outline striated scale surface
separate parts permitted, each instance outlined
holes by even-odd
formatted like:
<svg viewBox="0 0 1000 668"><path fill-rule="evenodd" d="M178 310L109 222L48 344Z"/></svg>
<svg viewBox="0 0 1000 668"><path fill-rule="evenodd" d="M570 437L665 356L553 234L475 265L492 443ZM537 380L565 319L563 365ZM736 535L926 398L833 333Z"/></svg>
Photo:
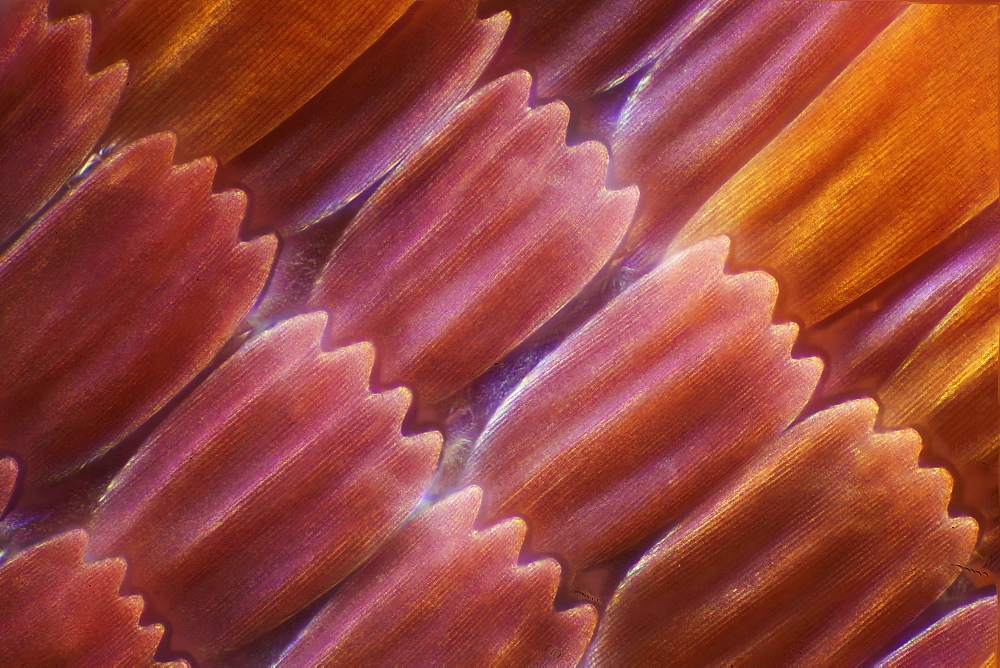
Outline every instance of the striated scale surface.
<svg viewBox="0 0 1000 668"><path fill-rule="evenodd" d="M976 526L972 519L947 516L952 481L944 470L919 468L920 439L911 429L880 434L872 431L877 409L875 402L865 399L830 408L793 427L767 447L735 479L716 491L711 499L682 519L632 568L609 603L588 658L589 665L667 664L679 666L732 665L856 665L867 659L925 609L954 580L975 542Z"/></svg>
<svg viewBox="0 0 1000 668"><path fill-rule="evenodd" d="M538 364L495 412L473 448L463 480L484 488L484 513L488 518L522 515L531 529L531 550L559 555L575 568L595 565L628 551L684 514L748 461L754 452L791 423L807 402L820 376L819 360L790 358L797 331L795 324L773 325L771 319L778 286L761 271L730 276L723 273L729 241L716 237L671 258L619 296Z"/></svg>
<svg viewBox="0 0 1000 668"><path fill-rule="evenodd" d="M594 607L585 605L557 613L552 606L559 580L559 563L549 559L519 565L517 557L527 529L523 521L516 518L480 531L473 528L482 493L474 486L444 499L415 518L340 588L283 655L277 666L284 668L309 665L390 665L397 666L546 665L575 666L593 633L597 616Z"/></svg>
<svg viewBox="0 0 1000 668"><path fill-rule="evenodd" d="M213 359L246 315L265 282L276 245L272 237L241 244L236 236L246 200L240 192L210 193L214 164L208 159L177 167L172 166L173 139L161 134L130 145L98 167L43 216L0 257L0 377L0 448L18 455L28 487L53 483L110 449L148 419Z"/></svg>
<svg viewBox="0 0 1000 668"><path fill-rule="evenodd" d="M465 96L499 46L511 18L506 12L481 21L476 19L476 0L434 0L416 3L410 13L336 79L273 132L231 163L232 178L248 189L253 203L247 225L252 230L276 229L287 236L334 213L373 184L424 141L441 119Z"/></svg>
<svg viewBox="0 0 1000 668"><path fill-rule="evenodd" d="M2 517L10 503L13 496L17 480L18 468L16 462L13 458L0 459L0 517Z"/></svg>
<svg viewBox="0 0 1000 668"><path fill-rule="evenodd" d="M627 248L641 253L640 263L655 262L670 240L703 203L812 101L890 22L906 5L902 3L833 2L753 0L714 2L698 20L685 24L685 33L662 54L638 86L622 112L612 142L615 175L620 182L641 184L644 198L641 213L629 234Z"/></svg>
<svg viewBox="0 0 1000 668"><path fill-rule="evenodd" d="M505 49L504 66L526 68L536 76L539 95L544 98L558 97L578 101L585 100L611 88L638 72L671 45L696 35L709 17L724 9L732 0L552 0L544 3L532 0L487 0L482 4L491 9L510 8L516 17L510 43Z"/></svg>
<svg viewBox="0 0 1000 668"><path fill-rule="evenodd" d="M1000 409L997 386L1000 339L1000 267L995 246L991 251L995 257L993 266L962 298L921 342L878 392L885 410L884 421L887 426L907 426L919 429L927 442L930 451L952 463L958 469L963 501L986 516L988 529L1000 525L1000 502L997 497L997 459L1000 452ZM997 547L995 537L988 551L995 552Z"/></svg>
<svg viewBox="0 0 1000 668"><path fill-rule="evenodd" d="M402 388L375 395L368 388L375 353L367 343L326 353L318 348L326 317L315 312L289 320L251 340L192 393L149 438L111 484L99 506L91 527L95 555L124 555L130 564L130 582L149 596L155 609L171 621L171 645L207 662L264 634L322 595L367 558L411 512L429 482L440 451L441 439L436 431L405 438L399 429L412 397Z"/></svg>
<svg viewBox="0 0 1000 668"><path fill-rule="evenodd" d="M333 250L309 302L331 312L329 338L333 343L372 340L379 352L381 379L412 384L422 405L439 403L488 369L574 297L608 260L624 233L635 207L636 190L608 191L605 187L608 154L596 141L569 147L564 143L569 110L559 102L531 110L527 105L531 77L518 71L487 86L449 118L429 142L400 165L362 209Z"/></svg>
<svg viewBox="0 0 1000 668"><path fill-rule="evenodd" d="M92 61L99 68L117 60L129 61L128 87L113 119L109 138L116 143L168 129L179 136L179 154L184 160L210 153L225 163L272 130L320 91L359 56L412 4L413 0L355 0L351 2L244 0L90 0L64 3L74 10L86 6L97 24Z"/></svg>
<svg viewBox="0 0 1000 668"><path fill-rule="evenodd" d="M771 142L722 186L684 227L671 247L679 248L714 234L731 235L738 264L768 269L781 283L790 313L812 325L835 312L897 272L984 209L998 196L998 61L999 55L997 6L911 5L829 86Z"/></svg>
<svg viewBox="0 0 1000 668"><path fill-rule="evenodd" d="M965 666L977 668L995 664L997 648L997 599L994 595L963 606L928 628L878 664L879 668L923 668L936 665ZM939 663L947 660L947 664Z"/></svg>
<svg viewBox="0 0 1000 668"><path fill-rule="evenodd" d="M26 550L0 565L0 639L0 666L172 666L179 668L186 662L163 664L153 662L153 655L163 633L161 625L138 626L144 600L139 596L119 597L119 588L125 575L126 565L120 558L87 564L83 559L88 537L84 531L76 530L58 536Z"/></svg>
<svg viewBox="0 0 1000 668"><path fill-rule="evenodd" d="M886 408L884 419L888 425L911 425L923 427L937 438L954 444L941 453L961 463L976 458L996 457L997 403L995 383L1000 325L1000 306L996 299L1000 286L1000 260L962 298L921 342L914 351L884 385L880 394Z"/></svg>
<svg viewBox="0 0 1000 668"><path fill-rule="evenodd" d="M828 353L830 373L824 382L824 392L829 395L860 390L875 393L940 322L992 267L1000 262L1000 209L995 201L978 216L953 234L949 238L873 291L808 331L809 341Z"/></svg>
<svg viewBox="0 0 1000 668"><path fill-rule="evenodd" d="M90 44L90 20L84 16L76 16L51 25L48 20L45 0L6 0L0 7L0 246L21 229L40 208L47 203L82 164L107 126L125 80L127 68L123 63L114 64L96 75L89 74L86 65Z"/></svg>

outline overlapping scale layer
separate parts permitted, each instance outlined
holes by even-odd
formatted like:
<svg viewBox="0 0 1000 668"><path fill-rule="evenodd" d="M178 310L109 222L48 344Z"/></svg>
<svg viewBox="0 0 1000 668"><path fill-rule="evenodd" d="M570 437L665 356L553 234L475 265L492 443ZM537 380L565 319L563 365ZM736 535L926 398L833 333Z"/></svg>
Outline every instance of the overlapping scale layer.
<svg viewBox="0 0 1000 668"><path fill-rule="evenodd" d="M722 273L729 243L723 238L708 240L670 259L630 288L544 359L498 408L475 445L463 480L483 486L487 517L523 516L531 529L532 550L560 555L576 568L594 565L624 552L668 525L712 492L800 413L818 380L821 366L816 359L792 360L789 353L797 333L794 325L772 325L771 316L777 291L773 280L760 272L730 276Z"/></svg>
<svg viewBox="0 0 1000 668"><path fill-rule="evenodd" d="M779 279L791 313L811 325L827 317L897 272L988 206L998 195L998 65L1000 46L997 6L911 5L789 125L707 201L682 230L672 246L676 249L720 232L732 236L736 260L742 265L768 269Z"/></svg>
<svg viewBox="0 0 1000 668"><path fill-rule="evenodd" d="M920 429L926 438L930 451L955 465L964 484L963 501L986 515L990 529L1000 525L1000 502L997 497L997 459L1000 452L1000 402L997 389L1000 347L1000 262L996 263L962 298L920 343L913 352L879 390L879 396L885 407L885 423L890 426L910 426ZM994 537L991 552L998 546Z"/></svg>
<svg viewBox="0 0 1000 668"><path fill-rule="evenodd" d="M990 582L1000 543L998 359L998 7L786 0L483 0L405 0L338 2L242 0L50 0L54 16L90 12L51 23L42 0L0 0L0 454L0 514L16 490L18 505L3 527L35 526L35 537L69 520L32 517L39 497L111 474L146 439L102 497L88 533L64 532L0 563L0 665L151 665L163 629L137 625L144 601L118 595L128 562L128 587L149 596L153 616L170 624L172 647L208 666L264 648L283 665L827 665L876 661L963 570ZM437 432L405 436L403 424L481 408L459 392L528 340L524 359L541 360L489 417L477 414L439 482L470 484L407 521L429 484L442 448ZM930 625L880 665L926 665L936 660L996 665L996 600L983 598ZM279 230L286 259L251 322L259 327L303 305L322 309L257 333L225 363L271 269L276 240L239 241L243 193L212 194L213 160L173 166L175 142L182 159L210 154L230 163L217 182L247 186L253 205L249 231ZM802 320L834 364L814 407L843 392L869 391L886 409L876 430L874 401L855 401L801 417L820 376L818 360L791 357L797 326L771 322L779 283L783 315ZM947 515L952 481L942 470L918 467L919 441L955 466L962 503L987 519L976 556L974 521ZM612 147L615 183L639 183L643 209L624 243L639 193L607 190L608 152L595 142L566 146L570 109L561 102L532 107L535 98L565 99L573 109L571 138L598 134ZM591 605L556 611L589 577L609 599L601 621ZM654 268L574 331L554 314L581 321L598 299L649 266ZM118 153L75 175L101 136ZM729 241L735 266L772 272L724 273ZM479 79L513 69L519 70L466 95ZM511 20L514 28L500 60L489 65Z"/></svg>
<svg viewBox="0 0 1000 668"><path fill-rule="evenodd" d="M1000 262L1000 209L995 201L976 218L890 280L829 319L809 330L809 340L829 354L830 372L824 383L824 393L829 394L861 390L875 393L958 303L994 265Z"/></svg>
<svg viewBox="0 0 1000 668"><path fill-rule="evenodd" d="M232 177L249 191L253 204L247 226L254 230L277 229L283 234L293 233L328 216L369 187L424 141L431 131L470 89L499 45L509 22L509 14L503 13L482 21L476 19L475 0L436 0L419 3L375 45L288 120L231 164Z"/></svg>
<svg viewBox="0 0 1000 668"><path fill-rule="evenodd" d="M210 153L224 163L260 139L310 99L365 51L412 4L413 0L354 0L350 2L319 2L299 0L277 3L270 0L82 0L61 0L55 4L75 9L85 8L95 17L96 27L92 61L98 68L116 60L127 60L130 66L127 90L112 122L109 138L116 142L170 129L179 136L179 155L187 160Z"/></svg>
<svg viewBox="0 0 1000 668"><path fill-rule="evenodd" d="M998 638L997 627L998 612L996 595L961 607L948 615L914 638L878 664L879 668L923 668L936 665L967 666L977 668L985 668L996 665L997 642Z"/></svg>
<svg viewBox="0 0 1000 668"><path fill-rule="evenodd" d="M373 395L368 386L374 358L370 345L359 345L324 353L318 348L326 316L312 313L285 322L250 341L194 391L151 436L111 484L96 513L91 528L95 555L124 555L130 564L130 580L172 624L172 647L209 661L266 633L322 595L367 558L405 520L429 482L440 451L440 436L435 432L404 438L399 426L410 405L410 395L404 388Z"/></svg>
<svg viewBox="0 0 1000 668"><path fill-rule="evenodd" d="M131 145L102 164L30 228L0 258L0 372L0 447L19 456L27 486L52 483L76 470L115 445L148 419L213 359L248 312L266 279L276 243L270 237L242 244L236 235L246 200L239 192L211 193L214 163L204 160L177 167L172 165L173 139L168 135L159 135Z"/></svg>
<svg viewBox="0 0 1000 668"><path fill-rule="evenodd" d="M871 400L840 404L799 423L769 445L737 478L714 491L713 498L679 521L630 571L608 605L589 657L590 664L611 666L650 663L677 665L855 665L871 656L940 595L959 573L953 564L964 564L977 536L973 520L947 516L952 481L945 471L917 467L921 439L912 431L872 432L878 406Z"/></svg>
<svg viewBox="0 0 1000 668"><path fill-rule="evenodd" d="M587 99L616 85L652 62L659 53L698 32L709 17L724 10L731 0L681 0L673 2L654 0L551 0L543 3L532 0L488 0L483 4L491 9L512 8L516 19L505 62L530 69L537 77L539 95L545 98L557 97L578 101Z"/></svg>
<svg viewBox="0 0 1000 668"><path fill-rule="evenodd" d="M702 204L806 107L881 31L906 6L901 3L830 2L789 0L715 1L700 19L685 24L684 37L662 54L635 90L622 112L612 140L615 173L619 181L643 186L642 213L629 232L628 249L640 252L639 263L654 261L670 240Z"/></svg>
<svg viewBox="0 0 1000 668"><path fill-rule="evenodd" d="M184 662L161 664L153 662L153 656L164 630L158 625L140 627L138 623L144 602L140 596L119 597L119 589L127 568L123 560L115 559L86 564L83 558L88 534L78 530L62 534L18 554L0 566L0 665L9 666L187 666Z"/></svg>
<svg viewBox="0 0 1000 668"><path fill-rule="evenodd" d="M560 103L533 109L527 106L530 78L520 71L488 85L453 114L428 143L406 160L370 199L334 249L311 298L311 305L331 312L331 342L373 341L379 351L382 380L411 384L421 405L434 405L479 376L565 305L603 267L622 237L635 207L636 190L608 191L605 187L608 154L596 141L570 147L564 143L569 111Z"/></svg>
<svg viewBox="0 0 1000 668"><path fill-rule="evenodd" d="M54 24L48 23L46 0L5 0L0 7L0 246L23 227L81 166L107 125L125 81L127 68L120 62L95 75L90 75L85 67L90 45L90 22L86 16L76 16Z"/></svg>
<svg viewBox="0 0 1000 668"><path fill-rule="evenodd" d="M414 519L367 564L349 578L285 653L277 665L287 668L309 665L467 666L472 665L576 665L590 639L596 620L596 611L588 604L557 613L551 605L559 582L559 565L552 559L520 565L517 558L527 527L516 518L483 530L473 529L482 494L475 486L448 497Z"/></svg>

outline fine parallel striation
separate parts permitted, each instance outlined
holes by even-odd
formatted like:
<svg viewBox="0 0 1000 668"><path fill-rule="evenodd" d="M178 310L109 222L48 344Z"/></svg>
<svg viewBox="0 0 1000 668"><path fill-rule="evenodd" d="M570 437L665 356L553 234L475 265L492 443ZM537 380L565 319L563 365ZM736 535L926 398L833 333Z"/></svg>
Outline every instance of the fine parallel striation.
<svg viewBox="0 0 1000 668"><path fill-rule="evenodd" d="M48 21L46 0L6 0L0 7L0 246L21 229L40 208L47 203L82 164L107 126L125 82L127 67L122 63L112 64L96 75L88 74L87 67L91 31L89 18L77 16L52 24Z"/></svg>
<svg viewBox="0 0 1000 668"><path fill-rule="evenodd" d="M98 68L121 59L129 63L128 86L112 121L108 139L115 144L165 130L178 134L178 154L184 161L210 153L224 163L272 130L322 89L358 57L412 4L414 0L353 0L349 2L246 0L55 0L57 12L85 9L94 17L96 29L91 63Z"/></svg>
<svg viewBox="0 0 1000 668"><path fill-rule="evenodd" d="M141 596L120 597L119 591L126 569L125 561L117 558L89 564L83 560L88 538L84 531L77 530L62 534L22 552L0 566L0 666L171 666L181 668L186 662L163 664L153 662L153 656L164 630L160 625L139 626L139 618L144 608Z"/></svg>
<svg viewBox="0 0 1000 668"><path fill-rule="evenodd" d="M578 102L592 97L613 87L639 71L672 45L698 33L711 16L723 11L733 0L682 0L670 2L659 0L550 0L542 3L532 0L486 0L483 5L490 9L511 8L516 18L511 38L503 58L503 67L524 67L537 76L539 95L544 98L560 98Z"/></svg>
<svg viewBox="0 0 1000 668"><path fill-rule="evenodd" d="M518 71L481 89L442 125L431 140L401 164L364 206L333 250L310 300L311 307L328 309L331 319L329 338L334 344L371 340L379 351L381 380L412 385L422 407L442 401L482 374L571 300L611 257L635 209L636 190L608 191L605 186L608 154L596 141L569 147L564 142L569 112L560 102L530 109L527 105L531 79Z"/></svg>
<svg viewBox="0 0 1000 668"><path fill-rule="evenodd" d="M996 595L966 605L956 610L934 624L877 664L879 668L924 668L935 665L942 665L941 661L947 661L947 665L980 668L992 667L996 665L998 635L997 628L998 612Z"/></svg>
<svg viewBox="0 0 1000 668"><path fill-rule="evenodd" d="M694 22L686 23L683 38L669 46L638 84L621 113L612 140L614 172L619 182L640 184L643 190L642 211L628 234L627 249L636 254L632 262L642 264L654 262L684 223L732 176L797 116L888 24L906 6L902 3L818 2L810 0L731 0L711 3L711 9Z"/></svg>
<svg viewBox="0 0 1000 668"><path fill-rule="evenodd" d="M717 191L683 228L671 246L677 249L718 233L731 236L738 264L766 269L780 281L790 314L810 325L823 320L900 270L998 199L998 140L1000 35L997 6L909 5L796 119Z"/></svg>
<svg viewBox="0 0 1000 668"><path fill-rule="evenodd" d="M542 665L575 666L590 639L598 616L589 604L556 613L552 606L559 579L559 565L552 559L519 565L518 555L526 530L523 520L513 519L480 531L473 528L482 495L475 486L452 495L417 516L368 563L350 577L287 650L277 665L283 668L311 665L386 665L401 666Z"/></svg>
<svg viewBox="0 0 1000 668"><path fill-rule="evenodd" d="M814 415L785 432L709 500L679 521L630 571L608 604L588 660L590 665L614 666L650 663L684 666L725 665L856 665L871 657L937 598L959 573L954 564L965 564L976 539L976 524L972 519L947 515L952 480L944 470L919 468L920 439L913 430L874 432L877 405L869 399L839 405Z"/></svg>
<svg viewBox="0 0 1000 668"><path fill-rule="evenodd" d="M16 462L13 458L0 459L0 517L2 517L10 503L14 492L17 479L18 468Z"/></svg>
<svg viewBox="0 0 1000 668"><path fill-rule="evenodd" d="M484 488L484 513L492 519L513 515L523 516L531 529L530 546L536 552L558 554L576 569L591 566L626 552L683 515L741 467L800 413L816 385L822 368L818 360L789 357L798 330L794 324L771 324L777 286L765 273L723 274L729 242L717 237L669 259L614 300L537 365L496 411L474 446L463 480Z"/></svg>
<svg viewBox="0 0 1000 668"><path fill-rule="evenodd" d="M170 135L157 135L128 146L103 163L40 218L0 258L0 378L0 448L18 455L27 487L55 483L119 443L160 409L216 356L248 312L266 280L275 249L273 237L241 243L237 235L246 200L240 192L210 193L215 167L210 159L175 167L172 163L173 141Z"/></svg>
<svg viewBox="0 0 1000 668"><path fill-rule="evenodd" d="M374 395L368 388L375 353L366 343L323 353L319 346L326 315L314 313L291 319L251 340L220 367L159 426L109 486L91 524L93 554L128 558L130 582L150 597L153 607L172 624L171 645L205 663L262 636L308 605L357 567L399 526L419 501L440 454L441 438L435 431L405 438L399 429L412 397L402 388Z"/></svg>
<svg viewBox="0 0 1000 668"><path fill-rule="evenodd" d="M809 341L828 353L830 373L824 381L823 392L828 395L854 391L878 392L881 387L949 313L1000 260L1000 208L995 201L979 215L925 255L877 288L808 331Z"/></svg>
<svg viewBox="0 0 1000 668"><path fill-rule="evenodd" d="M1000 400L997 389L1000 349L1000 263L995 260L995 246L991 251L994 256L994 266L974 284L906 359L877 392L885 409L884 422L887 426L905 426L920 429L929 451L954 465L962 482L962 501L986 517L984 533L1000 528L1000 503L998 499L997 460L1000 453ZM982 551L995 569L1000 545L1000 536L994 534Z"/></svg>
<svg viewBox="0 0 1000 668"><path fill-rule="evenodd" d="M276 229L283 235L294 233L334 213L373 184L425 140L436 125L468 92L498 47L509 22L509 14L502 13L485 20L477 20L475 0L435 0L419 3L377 43L284 123L228 165L233 179L247 189L253 203L246 225L252 230Z"/></svg>

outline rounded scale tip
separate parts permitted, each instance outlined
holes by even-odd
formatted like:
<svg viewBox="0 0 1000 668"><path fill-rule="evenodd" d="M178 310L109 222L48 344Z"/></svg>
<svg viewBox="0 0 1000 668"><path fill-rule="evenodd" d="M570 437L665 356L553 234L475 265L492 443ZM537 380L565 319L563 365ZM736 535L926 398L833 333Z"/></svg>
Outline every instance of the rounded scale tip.
<svg viewBox="0 0 1000 668"><path fill-rule="evenodd" d="M505 35L510 25L512 18L511 12L507 10L502 10L486 18L481 20L481 24L488 30L490 35L496 37L498 41Z"/></svg>
<svg viewBox="0 0 1000 668"><path fill-rule="evenodd" d="M264 332L261 336L270 336L274 337L288 335L300 340L314 343L319 347L321 337L326 327L329 316L325 311L317 310L295 316L279 323L274 327Z"/></svg>
<svg viewBox="0 0 1000 668"><path fill-rule="evenodd" d="M681 251L678 255L680 257L698 257L703 262L718 266L721 268L724 267L729 255L731 245L731 241L729 237L724 235L720 235L705 239Z"/></svg>
<svg viewBox="0 0 1000 668"><path fill-rule="evenodd" d="M532 82L531 75L524 69L514 71L490 82L463 103L463 106L474 106L483 100L491 98L508 99L522 107L528 107Z"/></svg>
<svg viewBox="0 0 1000 668"><path fill-rule="evenodd" d="M829 415L837 419L853 421L865 427L868 432L872 430L878 414L879 408L878 404L873 398L865 397L844 402L831 407L824 412L829 411Z"/></svg>
<svg viewBox="0 0 1000 668"><path fill-rule="evenodd" d="M82 560L89 541L89 535L85 529L73 529L48 540L42 545L47 545L57 546L61 549L79 554L79 559Z"/></svg>
<svg viewBox="0 0 1000 668"><path fill-rule="evenodd" d="M478 514L482 502L483 490L478 486L473 485L464 488L447 496L426 510L424 515L430 518L443 518L448 517L452 518L455 524L471 529Z"/></svg>
<svg viewBox="0 0 1000 668"><path fill-rule="evenodd" d="M545 558L535 560L523 565L516 566L520 577L540 588L539 598L550 603L556 596L561 579L561 566L557 560L552 558ZM523 543L523 534L517 544L518 551ZM524 530L526 531L526 524Z"/></svg>
<svg viewBox="0 0 1000 668"><path fill-rule="evenodd" d="M0 459L0 517L2 517L11 501L17 480L18 470L17 461L13 458Z"/></svg>
<svg viewBox="0 0 1000 668"><path fill-rule="evenodd" d="M511 552L511 558L515 561L527 534L527 524L521 517L512 517L492 525L478 532L483 540L502 547L498 549L508 548Z"/></svg>
<svg viewBox="0 0 1000 668"><path fill-rule="evenodd" d="M147 151L154 155L157 161L173 164L173 158L178 139L176 134L172 131L167 130L140 138L125 145L117 155L123 156Z"/></svg>

